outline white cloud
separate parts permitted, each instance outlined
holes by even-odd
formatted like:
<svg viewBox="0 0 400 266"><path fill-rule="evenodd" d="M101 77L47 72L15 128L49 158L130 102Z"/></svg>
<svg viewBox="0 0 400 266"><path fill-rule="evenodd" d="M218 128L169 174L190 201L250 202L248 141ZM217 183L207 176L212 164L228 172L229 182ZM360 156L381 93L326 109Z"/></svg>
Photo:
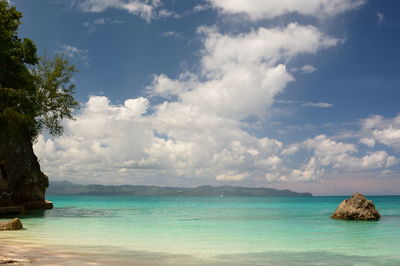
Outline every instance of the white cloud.
<svg viewBox="0 0 400 266"><path fill-rule="evenodd" d="M160 18L165 18L169 17L176 18L180 18L181 16L177 13L176 12L165 9L161 9L160 11L159 9L158 16Z"/></svg>
<svg viewBox="0 0 400 266"><path fill-rule="evenodd" d="M362 120L362 124L361 135L366 136L360 140L365 144L365 140L368 139L372 145L372 141L380 143L393 148L400 152L400 115L397 116L391 119L385 119L383 116L375 115Z"/></svg>
<svg viewBox="0 0 400 266"><path fill-rule="evenodd" d="M202 63L206 71L221 70L229 69L236 60L242 64L246 63L249 64L262 61L267 65L273 65L282 60L290 60L299 55L304 54L314 54L322 49L334 46L340 43L341 40L330 37L322 33L314 26L305 26L295 23L291 23L283 28L265 28L261 27L246 34L239 34L235 36L221 34L214 28L201 27L198 31L206 35L204 54L202 59Z"/></svg>
<svg viewBox="0 0 400 266"><path fill-rule="evenodd" d="M277 95L283 92L289 82L294 82L294 77L287 71L287 65L302 55L313 55L320 51L340 44L341 40L325 35L316 27L291 23L285 27L268 28L260 27L244 33L222 33L215 27L200 27L198 31L203 43L198 73L184 72L174 79L164 74L155 75L146 90L146 97L126 100L123 105L112 104L106 96L91 96L74 121L65 121L65 133L62 137L48 138L41 135L34 147L44 171L54 178L73 180L75 173L79 173L78 178L91 178L93 182L130 183L152 177L168 179L173 178L212 178L219 181L237 181L262 178L271 181L305 181L325 177L332 169L338 171L392 167L398 161L384 151L369 152L365 155L360 155L356 145L335 141L323 135L290 145L285 145L276 139L255 136L247 131L244 120L249 117L263 117L269 113ZM154 16L154 8L161 6L161 1L92 1L85 1L89 12L101 12L108 8L119 8L140 14L149 19ZM72 46L64 46L70 57L79 56L79 49ZM371 131L385 119L380 118L366 123ZM291 159L301 152L309 155L301 163ZM301 103L314 107L332 107L331 103ZM148 100L157 97L156 105ZM104 21L98 20L99 26ZM306 70L313 70L310 65ZM147 10L143 5L150 6Z"/></svg>
<svg viewBox="0 0 400 266"><path fill-rule="evenodd" d="M361 138L359 142L371 148L373 148L375 146L376 142L373 138Z"/></svg>
<svg viewBox="0 0 400 266"><path fill-rule="evenodd" d="M35 145L35 151L40 159L43 168L51 177L61 179L66 178L73 179L75 171L79 172L79 179L83 177L103 181L109 178L124 178L125 184L133 174L138 177L151 174L159 176L205 177L213 177L218 180L237 180L249 177L257 171L248 172L248 166L253 167L258 171L265 171L273 168L273 164L278 163L279 159L273 155L278 154L283 144L271 139L253 137L238 127L237 121L230 121L211 114L201 113L199 109L177 103L167 103L157 106L154 114L148 115L149 103L146 98L129 99L125 101L124 105L112 105L105 96L92 96L82 109L81 113L77 115L76 120L65 122L65 135L52 139L46 139L41 135ZM253 166L264 158L267 162L258 169Z"/></svg>
<svg viewBox="0 0 400 266"><path fill-rule="evenodd" d="M294 80L282 63L302 54L313 54L322 49L336 45L339 40L326 36L318 31L314 26L301 26L295 23L291 23L286 28L260 28L245 34L234 35L220 34L216 28L200 28L199 32L204 36L204 47L202 51L203 56L201 60L203 77L207 80L200 82L192 75L184 74L177 80L170 79L164 75L154 77L153 85L148 87L151 94L165 96L177 96L183 103L200 108L203 112L210 112L221 116L242 119L250 115L261 115L272 105L275 96L282 92L287 83ZM241 49L245 46L249 49Z"/></svg>
<svg viewBox="0 0 400 266"><path fill-rule="evenodd" d="M198 81L197 76L189 72L185 72L180 74L178 79L176 80L171 79L167 76L165 74L155 75L153 78L151 85L147 86L146 90L150 95L155 96L161 96L165 98L169 98L169 97L183 94L186 90L191 89L197 85Z"/></svg>
<svg viewBox="0 0 400 266"><path fill-rule="evenodd" d="M268 19L290 13L297 13L302 15L319 17L332 16L359 7L365 3L365 0L284 0L276 1L254 0L207 0L213 7L223 14L242 14L248 16L251 20Z"/></svg>
<svg viewBox="0 0 400 266"><path fill-rule="evenodd" d="M299 151L299 146L297 145L292 145L288 147L283 149L281 153L283 155L292 155Z"/></svg>
<svg viewBox="0 0 400 266"><path fill-rule="evenodd" d="M346 164L351 162L345 160L346 157L349 157L349 154L355 153L357 150L356 146L352 144L347 144L334 141L330 139L324 135L320 135L314 138L306 140L303 144L305 148L313 150L315 156L319 161L320 165L327 166L331 164L336 168L342 168Z"/></svg>
<svg viewBox="0 0 400 266"><path fill-rule="evenodd" d="M80 54L81 52L81 50L74 46L66 45L60 45L60 47L65 55L66 56L72 58Z"/></svg>
<svg viewBox="0 0 400 266"><path fill-rule="evenodd" d="M64 136L53 139L45 139L42 135L34 147L46 172L56 177L73 176L73 170L94 178L109 176L109 172L120 177L154 175L161 176L210 177L219 180L239 180L258 177L275 171L279 172L284 165L283 159L279 157L284 145L277 140L252 136L242 128L242 118L267 112L277 94L283 90L288 82L293 80L283 63L302 54L313 54L322 49L335 45L337 40L324 35L314 27L291 24L284 28L267 29L263 28L244 34L236 35L221 34L214 28L204 28L200 30L204 45L201 62L202 70L200 74L184 72L176 79L172 79L162 74L155 76L152 83L146 89L148 95L165 97L166 101L157 105L151 106L146 98L129 99L121 106L111 104L106 97L92 96L83 108L75 121L66 122ZM242 44L253 49L238 49ZM150 107L152 110L151 114L145 113Z"/></svg>
<svg viewBox="0 0 400 266"><path fill-rule="evenodd" d="M333 104L324 102L305 102L299 101L283 100L279 100L275 102L277 103L284 104L298 104L302 106L303 107L312 107L325 108L329 108L334 106Z"/></svg>
<svg viewBox="0 0 400 266"><path fill-rule="evenodd" d="M317 68L311 65L307 64L300 67L294 67L290 69L292 73L299 72L305 74L309 74L314 72L318 69Z"/></svg>
<svg viewBox="0 0 400 266"><path fill-rule="evenodd" d="M167 38L171 38L182 39L182 34L174 31L167 31L163 33L162 36Z"/></svg>
<svg viewBox="0 0 400 266"><path fill-rule="evenodd" d="M83 11L88 12L102 12L109 8L119 8L123 5L123 1L119 0L84 0L80 2L79 6Z"/></svg>
<svg viewBox="0 0 400 266"><path fill-rule="evenodd" d="M236 181L243 180L246 176L246 174L238 174L234 172L230 171L229 172L222 174L218 175L216 178L216 180L223 181Z"/></svg>
<svg viewBox="0 0 400 266"><path fill-rule="evenodd" d="M400 128L393 128L393 126L389 126L388 128L382 130L376 129L372 132L372 137L373 135L374 139L380 142L385 145L393 147L399 150L400 148Z"/></svg>
<svg viewBox="0 0 400 266"><path fill-rule="evenodd" d="M53 178L73 180L75 172L79 172L77 179L91 178L91 182L114 182L129 183L131 179L145 179L149 176L172 178L214 178L218 181L240 181L264 176L267 181L310 181L330 176L334 173L375 169L386 169L398 163L398 159L381 150L360 155L356 145L335 141L324 135L309 139L302 143L286 146L277 140L252 136L240 128L239 121L203 111L199 108L179 102L166 102L154 107L154 112L149 114L150 102L145 98L127 99L123 105L112 105L105 96L92 96L82 109L76 120L65 122L65 134L59 138L47 139L41 135L34 147L44 170ZM288 158L306 150L313 152L304 164L288 166Z"/></svg>
<svg viewBox="0 0 400 266"><path fill-rule="evenodd" d="M311 107L328 108L333 107L333 104L324 102L319 102L315 103L311 102L305 102L307 103L303 103L302 106L307 107Z"/></svg>
<svg viewBox="0 0 400 266"><path fill-rule="evenodd" d="M60 50L56 51L60 53L61 53L70 58L73 58L78 59L82 61L86 67L89 67L89 58L88 53L90 52L86 49L81 49L75 46L69 45L59 45Z"/></svg>
<svg viewBox="0 0 400 266"><path fill-rule="evenodd" d="M281 182L282 181L290 181L288 180L297 181L306 181L315 180L320 178L325 175L325 170L324 168L319 166L317 160L317 158L313 157L311 157L307 163L301 168L303 169L294 169L290 172L289 176L284 175L280 177Z"/></svg>
<svg viewBox="0 0 400 266"><path fill-rule="evenodd" d="M362 156L357 156L358 150L354 144L338 142L331 139L324 135L320 135L318 136L307 140L302 143L302 148L304 148L312 151L312 156L304 165L296 169L291 170L287 169L278 175L276 176L268 176L269 180L292 181L307 181L319 179L335 173L375 169L382 169L393 166L398 163L398 159L393 156L388 155L385 151L380 151L370 152L366 155ZM332 167L332 171L328 170Z"/></svg>
<svg viewBox="0 0 400 266"><path fill-rule="evenodd" d="M98 27L101 26L109 24L118 24L123 23L122 21L117 19L102 18L98 18L91 21L87 21L83 23L83 26L86 28L88 33L91 33L97 30Z"/></svg>
<svg viewBox="0 0 400 266"><path fill-rule="evenodd" d="M393 156L389 156L385 151L378 151L376 152L371 152L370 154L366 155L361 158L361 167L364 168L370 169L371 168L380 168L389 167L393 165L398 163L398 159Z"/></svg>
<svg viewBox="0 0 400 266"><path fill-rule="evenodd" d="M301 67L301 71L306 74L312 73L313 72L317 70L314 66L310 65L305 65Z"/></svg>
<svg viewBox="0 0 400 266"><path fill-rule="evenodd" d="M162 4L161 0L81 0L79 7L82 11L87 12L93 12L97 13L102 12L110 8L125 10L134 15L138 15L149 23L153 19L165 17L173 17L178 18L180 16L174 12L161 8Z"/></svg>
<svg viewBox="0 0 400 266"><path fill-rule="evenodd" d="M199 4L195 6L194 5L193 12L199 12L204 11L211 8L209 5L205 5Z"/></svg>
<svg viewBox="0 0 400 266"><path fill-rule="evenodd" d="M384 21L385 17L383 13L379 12L378 11L376 15L377 17L378 23L380 24Z"/></svg>
<svg viewBox="0 0 400 266"><path fill-rule="evenodd" d="M359 151L354 144L349 144L333 141L323 134L312 139L309 139L303 143L305 147L313 150L316 160L320 166L325 166L332 165L333 168L340 169L348 169L352 170L365 169L371 169L375 168L388 167L394 164L397 160L393 156L389 156L385 151L381 151L371 152L370 154L360 157L353 155Z"/></svg>

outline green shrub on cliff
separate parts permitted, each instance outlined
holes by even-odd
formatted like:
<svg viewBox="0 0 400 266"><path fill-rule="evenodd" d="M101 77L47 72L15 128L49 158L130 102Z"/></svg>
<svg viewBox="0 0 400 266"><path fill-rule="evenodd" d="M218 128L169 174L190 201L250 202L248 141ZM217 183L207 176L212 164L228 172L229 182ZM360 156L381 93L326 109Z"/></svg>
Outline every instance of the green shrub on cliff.
<svg viewBox="0 0 400 266"><path fill-rule="evenodd" d="M0 132L12 135L18 133L28 134L32 141L45 126L51 134L61 134L63 129L61 123L62 118L73 118L72 111L79 106L73 96L74 90L74 85L70 83L73 73L77 70L60 54L51 59L38 57L36 46L32 40L18 37L18 31L22 14L18 11L5 0L0 0Z"/></svg>

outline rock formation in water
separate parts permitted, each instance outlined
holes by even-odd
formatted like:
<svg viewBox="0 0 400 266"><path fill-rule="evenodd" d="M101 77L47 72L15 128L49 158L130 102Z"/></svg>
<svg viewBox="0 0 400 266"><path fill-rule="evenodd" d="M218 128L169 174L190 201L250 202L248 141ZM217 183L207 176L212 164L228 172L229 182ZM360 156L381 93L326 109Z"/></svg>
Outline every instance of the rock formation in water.
<svg viewBox="0 0 400 266"><path fill-rule="evenodd" d="M371 200L367 200L363 195L359 193L354 193L352 197L341 202L336 211L332 214L331 218L337 219L352 220L379 220L380 216L379 212L375 208L375 206Z"/></svg>
<svg viewBox="0 0 400 266"><path fill-rule="evenodd" d="M0 223L0 231L3 230L20 230L24 227L23 226L21 222L18 218L15 218L7 222Z"/></svg>
<svg viewBox="0 0 400 266"><path fill-rule="evenodd" d="M38 160L33 151L32 144L29 135L22 132L12 135L8 132L0 131L0 207L21 206L30 209L47 209L53 207L45 201L45 191L48 186L48 177L41 171Z"/></svg>

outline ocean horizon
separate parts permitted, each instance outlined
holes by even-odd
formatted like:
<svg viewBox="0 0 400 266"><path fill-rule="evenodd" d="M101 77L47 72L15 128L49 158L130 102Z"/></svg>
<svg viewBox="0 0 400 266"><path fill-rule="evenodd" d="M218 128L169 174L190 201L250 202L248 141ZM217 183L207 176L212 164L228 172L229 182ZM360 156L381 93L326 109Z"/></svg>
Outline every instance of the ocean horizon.
<svg viewBox="0 0 400 266"><path fill-rule="evenodd" d="M49 250L53 254L73 254L89 264L100 259L107 264L184 265L353 265L400 264L400 244L398 240L400 236L400 196L368 196L375 204L382 216L379 221L347 221L330 219L330 215L345 197L340 196L292 197L157 197L48 195L49 200L54 202L54 209L43 212L36 212L20 217L25 229L20 231L1 232L0 240L5 243L21 246L32 246L41 250ZM71 265L68 259L63 257L62 265Z"/></svg>

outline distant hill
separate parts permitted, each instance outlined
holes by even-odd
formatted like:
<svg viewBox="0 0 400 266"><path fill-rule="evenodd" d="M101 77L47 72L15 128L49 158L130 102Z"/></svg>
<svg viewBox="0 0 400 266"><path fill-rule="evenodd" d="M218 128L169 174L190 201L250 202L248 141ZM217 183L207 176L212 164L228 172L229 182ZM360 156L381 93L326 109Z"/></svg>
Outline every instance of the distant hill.
<svg viewBox="0 0 400 266"><path fill-rule="evenodd" d="M60 182L50 182L50 186L47 190L47 195L110 195L133 196L188 196L202 197L213 196L243 196L254 197L277 196L285 196L306 197L313 195L310 193L300 193L289 190L279 190L271 188L256 188L244 187L222 186L202 186L195 188L169 187L121 185L117 186L107 185L89 185L75 184L68 181L62 181Z"/></svg>

